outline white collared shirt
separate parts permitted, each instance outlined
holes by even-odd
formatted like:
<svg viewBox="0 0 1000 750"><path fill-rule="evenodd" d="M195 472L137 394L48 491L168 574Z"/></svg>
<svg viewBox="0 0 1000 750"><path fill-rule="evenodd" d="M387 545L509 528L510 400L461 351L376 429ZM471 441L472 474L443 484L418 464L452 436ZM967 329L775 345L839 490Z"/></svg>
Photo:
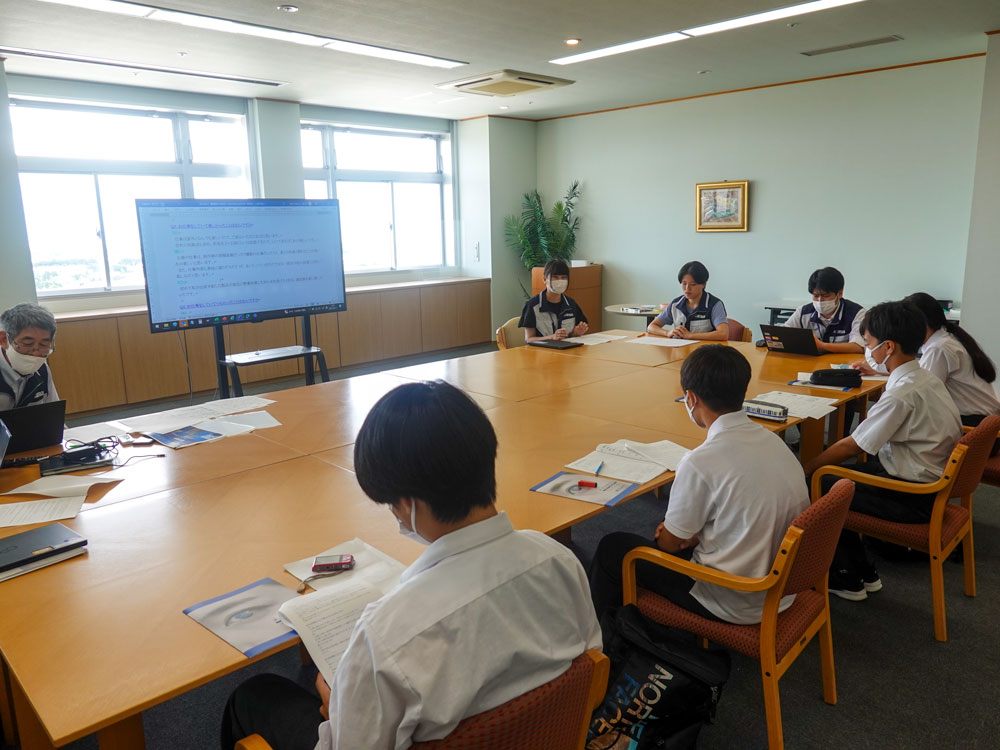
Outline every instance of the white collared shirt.
<svg viewBox="0 0 1000 750"><path fill-rule="evenodd" d="M20 399L28 382L32 375L22 376L11 366L4 355L0 352L0 375L14 393L14 400L5 392L0 389L0 412L14 408L14 404ZM47 394L32 403L46 403L60 400L53 382L51 371L51 367L47 367L48 373Z"/></svg>
<svg viewBox="0 0 1000 750"><path fill-rule="evenodd" d="M992 385L981 378L975 372L971 358L964 346L954 335L942 328L934 332L922 345L919 363L920 367L938 376L945 385L961 415L989 415L1000 414L1000 402Z"/></svg>
<svg viewBox="0 0 1000 750"><path fill-rule="evenodd" d="M402 576L397 587L365 609L354 630L350 644L336 672L329 710L330 720L320 725L317 750L401 750L416 742L444 737L464 718L495 707L559 676L587 648L600 648L602 643L585 572L575 556L558 542L536 531L515 531L504 512L435 540Z"/></svg>
<svg viewBox="0 0 1000 750"><path fill-rule="evenodd" d="M779 437L753 422L741 411L719 416L709 429L705 442L684 457L677 468L664 521L667 531L680 538L699 537L692 558L694 562L732 574L753 577L766 576L791 521L810 504L802 466ZM734 591L699 581L691 589L691 595L716 616L733 623L750 624L760 623L766 593ZM780 611L793 604L794 594L782 598Z"/></svg>
<svg viewBox="0 0 1000 750"><path fill-rule="evenodd" d="M884 394L869 410L867 416L851 434L859 448L870 454L878 454L881 464L890 475L910 482L933 482L939 478L953 449L963 434L959 413L951 396L941 380L914 360L893 369L887 381Z"/></svg>

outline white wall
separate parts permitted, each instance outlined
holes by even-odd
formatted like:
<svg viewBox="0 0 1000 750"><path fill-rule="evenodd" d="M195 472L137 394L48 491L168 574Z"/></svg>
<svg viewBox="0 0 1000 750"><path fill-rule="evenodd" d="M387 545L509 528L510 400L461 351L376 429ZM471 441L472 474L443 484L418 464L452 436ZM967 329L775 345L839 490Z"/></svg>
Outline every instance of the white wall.
<svg viewBox="0 0 1000 750"><path fill-rule="evenodd" d="M984 62L976 58L543 122L538 125L538 186L543 195L561 194L574 178L582 181L578 257L604 263L604 302L664 302L679 294L675 273L682 263L696 258L706 263L712 275L708 288L725 300L730 316L750 325L766 321L762 302L807 298L806 278L815 268L833 264L845 274L847 296L867 305L920 290L952 299L961 299ZM701 234L694 232L694 183L750 179L750 232ZM605 326L629 327L622 318L605 314Z"/></svg>
<svg viewBox="0 0 1000 750"><path fill-rule="evenodd" d="M4 70L3 58L0 58L0 310L4 310L20 302L36 302L36 292L22 207L22 203L8 102L8 92Z"/></svg>
<svg viewBox="0 0 1000 750"><path fill-rule="evenodd" d="M1000 313L998 298L1000 275L1000 35L993 35L989 38L982 100L978 148L965 274L963 301L962 324L977 339L984 350L994 361L1000 363L1000 328L997 324Z"/></svg>
<svg viewBox="0 0 1000 750"><path fill-rule="evenodd" d="M249 126L254 137L259 197L264 198L281 199L304 198L304 176L302 162L299 103L255 99L250 101L249 112Z"/></svg>

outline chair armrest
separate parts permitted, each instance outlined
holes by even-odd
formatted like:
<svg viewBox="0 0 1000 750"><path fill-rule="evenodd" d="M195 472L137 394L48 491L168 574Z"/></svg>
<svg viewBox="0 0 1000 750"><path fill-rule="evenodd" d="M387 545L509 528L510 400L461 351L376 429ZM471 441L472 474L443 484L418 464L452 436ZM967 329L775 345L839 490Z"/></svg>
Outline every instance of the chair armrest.
<svg viewBox="0 0 1000 750"><path fill-rule="evenodd" d="M965 425L963 425L963 433L968 434L966 433L972 432L975 428L976 427Z"/></svg>
<svg viewBox="0 0 1000 750"><path fill-rule="evenodd" d="M610 660L605 654L596 649L591 649L586 652L594 664L594 673L588 703L588 715L598 708L604 700L606 693L610 670Z"/></svg>
<svg viewBox="0 0 1000 750"><path fill-rule="evenodd" d="M942 474L942 478L932 483L916 483L876 476L862 472L855 471L841 466L829 465L821 467L814 472L811 486L813 502L821 496L821 477L826 476L835 476L850 479L860 484L905 492L911 494L933 494L938 492L946 486L950 480L945 478L946 474Z"/></svg>
<svg viewBox="0 0 1000 750"><path fill-rule="evenodd" d="M634 561L646 561L686 575L692 578L739 591L757 592L769 590L778 580L778 576L770 575L760 578L752 578L727 573L691 562L651 547L639 547L630 551L623 560L623 569L635 564Z"/></svg>
<svg viewBox="0 0 1000 750"><path fill-rule="evenodd" d="M257 734L255 734L244 738L237 742L234 750L272 750L271 747L264 738Z"/></svg>

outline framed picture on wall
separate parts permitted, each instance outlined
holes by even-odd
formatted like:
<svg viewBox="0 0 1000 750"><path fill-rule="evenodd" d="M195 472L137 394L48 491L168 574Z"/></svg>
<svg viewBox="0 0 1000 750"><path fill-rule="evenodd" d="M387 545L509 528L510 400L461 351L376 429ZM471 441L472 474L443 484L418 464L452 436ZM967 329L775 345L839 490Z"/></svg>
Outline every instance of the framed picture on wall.
<svg viewBox="0 0 1000 750"><path fill-rule="evenodd" d="M748 180L696 184L696 232L724 232L739 231L744 232L748 230Z"/></svg>

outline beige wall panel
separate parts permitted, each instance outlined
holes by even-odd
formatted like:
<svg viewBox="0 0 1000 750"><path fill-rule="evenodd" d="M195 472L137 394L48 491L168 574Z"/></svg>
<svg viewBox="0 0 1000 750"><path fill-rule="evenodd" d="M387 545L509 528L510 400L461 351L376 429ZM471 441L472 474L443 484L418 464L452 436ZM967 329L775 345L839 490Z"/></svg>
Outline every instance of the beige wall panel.
<svg viewBox="0 0 1000 750"><path fill-rule="evenodd" d="M56 349L49 359L56 388L61 398L67 399L67 413L81 412L126 403L125 383L121 358L117 320L113 318L89 320L63 322L59 324L56 339Z"/></svg>
<svg viewBox="0 0 1000 750"><path fill-rule="evenodd" d="M459 337L455 322L457 313L457 297L454 285L422 288L420 292L421 296L421 319L423 351L431 351L458 346Z"/></svg>
<svg viewBox="0 0 1000 750"><path fill-rule="evenodd" d="M394 358L422 352L421 306L419 289L402 289L379 292L382 328L383 347L382 358Z"/></svg>
<svg viewBox="0 0 1000 750"><path fill-rule="evenodd" d="M228 354L250 352L262 349L296 345L296 325L300 325L297 319L285 318L257 323L239 323L228 326ZM286 360L277 362L238 368L241 382L246 383L298 374L298 370L296 360Z"/></svg>
<svg viewBox="0 0 1000 750"><path fill-rule="evenodd" d="M382 323L379 292L347 294L347 310L338 314L341 365L346 366L375 361L383 358L382 331Z"/></svg>
<svg viewBox="0 0 1000 750"><path fill-rule="evenodd" d="M490 284L488 280L460 284L455 287L457 313L456 326L458 338L458 345L465 345L485 342L491 340L492 336L491 325Z"/></svg>
<svg viewBox="0 0 1000 750"><path fill-rule="evenodd" d="M184 360L184 341L185 331L174 331L154 334L149 332L149 320L147 315L120 316L117 320L126 393L128 403L134 403L188 393L188 380Z"/></svg>
<svg viewBox="0 0 1000 750"><path fill-rule="evenodd" d="M199 329L187 330L184 333L191 370L193 386L195 392L213 389L217 388L217 373L215 356L214 333L214 328L203 328Z"/></svg>

